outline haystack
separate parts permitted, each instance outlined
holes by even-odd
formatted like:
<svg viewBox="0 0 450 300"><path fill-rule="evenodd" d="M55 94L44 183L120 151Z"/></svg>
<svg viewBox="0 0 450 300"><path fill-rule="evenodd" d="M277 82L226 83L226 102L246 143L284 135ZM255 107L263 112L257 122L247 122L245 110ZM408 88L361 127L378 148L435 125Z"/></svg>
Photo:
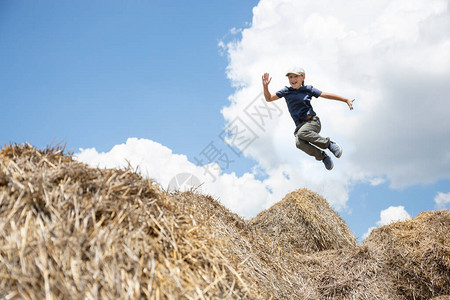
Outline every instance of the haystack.
<svg viewBox="0 0 450 300"><path fill-rule="evenodd" d="M441 295L450 295L450 210L445 210L430 212L423 212L413 219L384 226L373 230L363 244L378 252L384 257L383 268L388 274L390 280L394 282L398 295L403 295L407 299L429 299Z"/></svg>
<svg viewBox="0 0 450 300"><path fill-rule="evenodd" d="M262 298L261 294L243 279L237 265L225 257L220 249L225 247L225 241L211 235L207 229L196 222L191 215L178 211L174 200L150 180L146 180L129 170L103 170L90 168L75 161L61 149L56 148L39 151L27 144L18 146L6 146L0 153L0 299L135 299L139 298L158 299L203 298Z"/></svg>
<svg viewBox="0 0 450 300"><path fill-rule="evenodd" d="M305 273L310 275L320 295L319 299L372 299L401 300L434 299L439 300L450 299L450 287L450 211L443 210L434 212L425 212L413 219L407 221L393 223L374 230L361 246L321 252L300 257L300 264L306 269Z"/></svg>
<svg viewBox="0 0 450 300"><path fill-rule="evenodd" d="M282 200L266 210L258 214L254 219L250 220L249 224L258 230L268 235L271 239L279 244L284 249L304 253L312 253L325 250L338 249L356 246L356 239L342 218L333 210L325 199L314 193L306 189L302 189L293 192L285 196Z"/></svg>
<svg viewBox="0 0 450 300"><path fill-rule="evenodd" d="M188 213L208 230L212 236L226 240L226 243L220 246L222 253L231 261L238 265L241 276L252 289L256 289L266 299L320 299L319 294L311 283L311 279L304 276L303 269L298 260L295 256L289 255L264 233L251 226L240 216L230 211L217 200L207 195L200 195L192 192L174 193L173 197L183 206L182 210L188 209ZM255 299L255 294L251 294L251 299Z"/></svg>
<svg viewBox="0 0 450 300"><path fill-rule="evenodd" d="M368 247L362 246L351 248L345 248L337 250L330 250L318 252L310 255L304 255L298 259L304 269L301 273L308 274L313 282L312 285L315 286L319 295L316 299L366 299L389 300L402 300L407 299L396 294L394 283L388 279L384 271L382 263L384 258Z"/></svg>

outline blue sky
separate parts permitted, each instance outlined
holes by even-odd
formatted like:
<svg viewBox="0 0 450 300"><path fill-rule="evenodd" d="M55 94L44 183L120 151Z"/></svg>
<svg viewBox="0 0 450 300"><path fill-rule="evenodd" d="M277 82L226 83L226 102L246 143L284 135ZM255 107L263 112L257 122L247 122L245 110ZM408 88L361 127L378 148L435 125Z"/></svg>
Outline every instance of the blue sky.
<svg viewBox="0 0 450 300"><path fill-rule="evenodd" d="M158 179L163 186L184 167L194 173L196 159L211 142L232 161L226 168L222 165L223 176L210 191L234 211L248 217L269 206L292 189L306 187L324 195L343 217L357 237L361 238L369 228L388 222L380 219L380 211L401 206L412 218L422 211L437 209L436 196L443 193L441 208L450 206L450 141L449 124L446 120L450 107L442 98L437 109L425 111L441 128L423 140L414 126L421 118L404 103L413 98L412 107L420 107L409 79L420 73L409 64L434 48L439 61L426 61L427 66L440 65L448 58L446 42L450 40L447 34L429 34L427 30L447 28L448 6L445 1L419 2L406 13L401 1L378 1L373 11L357 6L352 23L347 18L350 13L321 1L238 1L20 1L5 0L0 2L0 128L1 144L28 142L39 148L62 142L76 153L89 149L93 151L85 161L93 165L111 166L115 162L135 157L148 176ZM244 114L243 109L260 93L262 72L269 71L274 77L270 90L274 92L287 84L282 70L294 61L307 69L307 78L321 89L357 98L352 115L336 103L314 104L324 124L323 130L339 138L345 149L343 161L337 161L333 173L326 173L321 165L296 149L292 138L293 124L282 100L275 104L282 112L272 127L257 132L258 139L238 157L219 137L226 126ZM431 90L440 95L448 89L450 66L427 68ZM156 160L181 161L164 172L156 168ZM377 101L384 96L390 108L385 111ZM310 15L302 18L300 5L310 8ZM399 73L387 72L392 64ZM431 91L425 97L438 98ZM433 26L426 19L437 20ZM383 76L374 77L377 72L383 72ZM428 37L417 42L422 34ZM128 138L141 139L135 143Z"/></svg>
<svg viewBox="0 0 450 300"><path fill-rule="evenodd" d="M218 42L227 36L233 26L241 27L251 20L251 8L256 2L224 1L220 2L202 1L63 1L2 1L0 27L1 56L2 128L14 129L2 132L2 142L15 142L32 141L35 146L42 147L49 144L54 137L56 142L64 141L72 149L95 146L99 150L104 151L131 136L150 138L163 144L178 152L191 154L199 150L193 146L218 133L223 125L220 108L226 104L228 95L233 91L225 75L227 58L219 55Z"/></svg>

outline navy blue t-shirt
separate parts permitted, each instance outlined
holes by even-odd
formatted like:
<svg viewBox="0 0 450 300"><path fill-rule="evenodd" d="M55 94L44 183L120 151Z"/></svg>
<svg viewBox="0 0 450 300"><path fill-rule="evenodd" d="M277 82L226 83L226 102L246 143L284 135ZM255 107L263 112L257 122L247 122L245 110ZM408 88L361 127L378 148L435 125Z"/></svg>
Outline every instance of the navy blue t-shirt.
<svg viewBox="0 0 450 300"><path fill-rule="evenodd" d="M323 92L319 90L310 85L306 85L301 87L297 90L291 87L286 87L275 93L280 98L284 97L286 101L290 114L294 121L296 126L298 126L306 119L307 115L315 116L316 114L313 109L311 104L312 96L318 98Z"/></svg>

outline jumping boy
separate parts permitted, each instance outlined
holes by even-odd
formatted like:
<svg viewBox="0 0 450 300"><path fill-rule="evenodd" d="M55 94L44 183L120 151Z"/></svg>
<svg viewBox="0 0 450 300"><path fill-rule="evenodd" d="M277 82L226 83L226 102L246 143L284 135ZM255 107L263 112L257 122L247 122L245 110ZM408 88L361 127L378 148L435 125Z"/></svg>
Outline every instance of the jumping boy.
<svg viewBox="0 0 450 300"><path fill-rule="evenodd" d="M268 86L272 78L266 73L262 76L262 80L264 91L264 95L267 102L274 101L283 97L285 98L289 111L295 123L296 127L294 133L297 148L316 158L316 160L322 161L327 169L332 170L334 165L332 160L325 151L319 149L329 149L337 158L341 157L343 149L337 143L319 135L321 128L320 120L314 111L311 104L312 97L321 97L346 102L351 111L353 108L353 100L334 94L323 92L310 85L304 85L305 75L305 70L299 67L294 67L286 73L291 87L285 87L274 94L269 93Z"/></svg>

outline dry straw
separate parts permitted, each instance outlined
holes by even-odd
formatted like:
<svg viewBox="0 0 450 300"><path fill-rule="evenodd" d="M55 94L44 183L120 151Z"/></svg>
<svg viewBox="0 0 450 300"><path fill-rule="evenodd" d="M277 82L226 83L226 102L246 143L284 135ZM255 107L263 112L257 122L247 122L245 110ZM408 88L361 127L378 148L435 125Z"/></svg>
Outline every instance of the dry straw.
<svg viewBox="0 0 450 300"><path fill-rule="evenodd" d="M60 147L38 150L28 144L5 146L0 153L0 299L366 299L443 299L450 294L450 211L427 212L410 221L396 223L376 229L361 246L356 246L354 238L342 219L330 208L326 200L307 190L296 191L249 222L225 208L214 198L192 192L166 193L154 181L143 178L131 170L101 169L90 168L76 161Z"/></svg>
<svg viewBox="0 0 450 300"><path fill-rule="evenodd" d="M450 295L450 213L447 209L434 212L423 212L413 219L381 227L373 231L363 244L385 258L384 269L390 279L394 284L397 293L405 296L409 299L428 299L434 296L446 294Z"/></svg>
<svg viewBox="0 0 450 300"><path fill-rule="evenodd" d="M236 269L219 250L220 241L211 239L207 231L197 225L190 215L177 211L174 202L151 181L144 179L128 170L107 170L93 169L74 161L59 149L37 150L28 145L5 147L0 154L0 288L0 298L15 299L125 299L148 298L154 299L203 298L245 298L247 294L245 285Z"/></svg>
<svg viewBox="0 0 450 300"><path fill-rule="evenodd" d="M280 246L291 251L297 251L303 253L312 253L325 250L337 249L356 246L356 239L345 223L329 205L325 199L310 191L304 189L295 191L285 196L285 198L268 209L258 214L258 216L250 221L250 224L260 231L265 233L273 240L280 244Z"/></svg>

